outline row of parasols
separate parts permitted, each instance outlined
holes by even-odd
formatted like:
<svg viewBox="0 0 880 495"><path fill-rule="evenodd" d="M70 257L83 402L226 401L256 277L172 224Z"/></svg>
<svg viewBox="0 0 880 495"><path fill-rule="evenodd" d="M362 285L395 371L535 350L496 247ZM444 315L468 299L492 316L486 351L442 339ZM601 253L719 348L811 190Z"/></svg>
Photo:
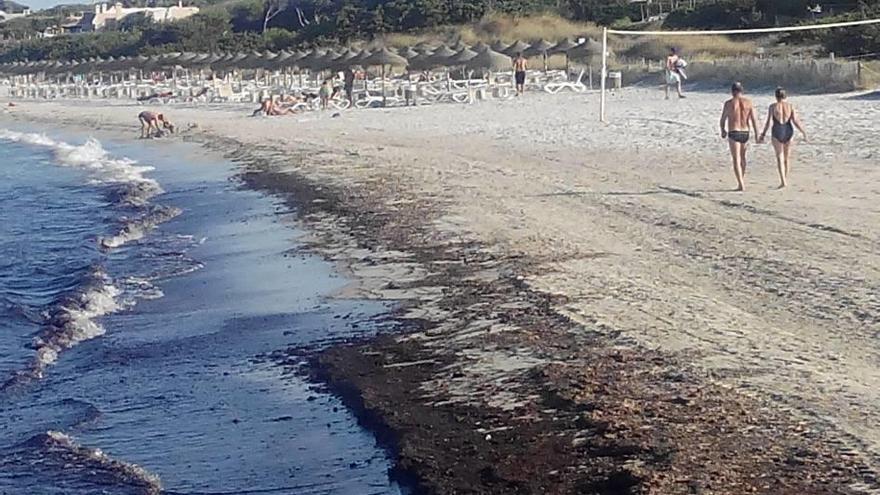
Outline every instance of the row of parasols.
<svg viewBox="0 0 880 495"><path fill-rule="evenodd" d="M394 50L382 46L373 50L348 48L341 50L317 48L309 51L260 52L228 54L198 53L173 53L151 56L92 58L85 60L22 62L0 64L0 73L13 75L44 74L87 74L97 72L149 71L183 69L223 71L240 70L282 70L286 69L317 72L328 70L339 70L357 66L406 67L412 70L425 70L454 67L491 71L503 71L511 69L511 58L519 54L528 57L543 57L545 61L550 55L563 54L568 59L590 59L601 55L602 45L590 38L580 44L567 38L556 43L540 40L530 43L517 41L509 45L499 42L490 45L479 43L471 47L460 43L453 46L424 43Z"/></svg>

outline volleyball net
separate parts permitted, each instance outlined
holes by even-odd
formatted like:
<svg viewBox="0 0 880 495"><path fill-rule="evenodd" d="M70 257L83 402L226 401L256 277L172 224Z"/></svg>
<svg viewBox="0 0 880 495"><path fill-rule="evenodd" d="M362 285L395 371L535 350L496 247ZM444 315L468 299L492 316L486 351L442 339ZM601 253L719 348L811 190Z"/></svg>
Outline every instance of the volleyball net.
<svg viewBox="0 0 880 495"><path fill-rule="evenodd" d="M880 24L880 19L868 19L864 20L845 21L830 23L767 28L729 29L718 30L676 31L643 31L625 30L604 28L602 36L602 55L600 108L599 113L601 122L607 122L606 117L607 101L606 97L608 76L609 36L675 38L693 36L722 36L753 35L823 30Z"/></svg>

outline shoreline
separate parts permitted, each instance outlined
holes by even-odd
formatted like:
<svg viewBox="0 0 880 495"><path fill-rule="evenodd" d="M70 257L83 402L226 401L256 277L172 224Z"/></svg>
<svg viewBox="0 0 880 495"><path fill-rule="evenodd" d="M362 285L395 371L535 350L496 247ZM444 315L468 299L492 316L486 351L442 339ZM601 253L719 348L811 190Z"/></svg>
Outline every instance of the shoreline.
<svg viewBox="0 0 880 495"><path fill-rule="evenodd" d="M300 375L294 376L265 355L296 343L304 348L375 331L369 326L348 324L383 312L386 305L368 301L330 299L344 283L328 262L303 251L295 253L299 231L278 224L283 205L276 197L245 188L236 180L229 180L240 167L194 143L166 143L160 148L120 139L113 133L77 134L65 126L39 126L66 150L83 150L67 166L79 165L83 156L100 157L151 168L145 174L165 190L159 201L187 212L145 236L110 264L101 263L109 282L119 287L134 279L141 290L147 278L128 279L129 274L154 274L156 265L170 269L169 259L141 258L136 253L167 253L187 268L164 272L148 299L99 321L108 334L71 351L38 382L15 391L5 412L28 411L29 390L38 390L41 413L64 416L70 396L91 408L93 420L67 427L53 426L60 436L29 433L28 421L10 430L30 439L25 447L9 439L0 456L10 461L9 452L20 448L36 458L44 446L87 455L96 448L109 455L108 471L126 478L126 466L150 466L144 479L157 480L158 472L166 489L173 491L260 490L296 492L322 486L325 492L343 491L401 493L398 484L389 481L390 457L338 399ZM27 470L27 463L10 462L10 474L24 472L45 480L77 477L79 462L68 469ZM52 155L49 174L74 174L74 188L93 189L79 174L60 165L66 154ZM4 168L15 184L25 162L11 161ZM216 477L220 454L231 462L222 477ZM62 204L80 204L65 190L55 198ZM91 482L113 492L114 477L98 480ZM159 481L151 481L143 490L159 493ZM188 448L174 440L189 434ZM18 484L10 482L27 492L27 477ZM102 373L113 379L101 386ZM44 453L49 465L54 452ZM27 127L9 122L11 128Z"/></svg>
<svg viewBox="0 0 880 495"><path fill-rule="evenodd" d="M601 260L613 255L606 252L555 253L556 260L502 248L449 222L449 206L445 199L415 194L405 176L396 181L340 184L322 180L322 174L306 175L306 160L345 162L363 160L363 150L342 152L316 139L311 148L293 150L244 142L215 131L196 131L193 139L246 165L243 177L250 187L278 194L293 207L312 238L304 242L314 251L345 266L359 282L352 294L402 302L392 313L402 334L331 348L312 357L314 376L328 383L338 394L363 401L363 413L395 435L401 472L416 474L425 493L702 493L859 493L855 484L876 485L876 478L832 431L813 430L773 403L738 392L677 355L619 339L606 321L591 321L590 328L567 307L573 296L542 289L540 281L549 263L580 259ZM380 160L381 148L368 159Z"/></svg>

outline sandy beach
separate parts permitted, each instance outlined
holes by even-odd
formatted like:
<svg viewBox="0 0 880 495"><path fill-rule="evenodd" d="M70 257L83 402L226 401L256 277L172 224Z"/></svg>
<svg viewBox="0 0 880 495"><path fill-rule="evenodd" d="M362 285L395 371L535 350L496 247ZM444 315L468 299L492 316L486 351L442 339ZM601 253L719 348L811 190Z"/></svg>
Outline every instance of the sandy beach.
<svg viewBox="0 0 880 495"><path fill-rule="evenodd" d="M162 107L188 138L222 151L244 164L243 178L252 187L281 194L296 208L312 249L337 262L359 282L340 295L401 301L391 316L401 333L330 349L312 358L316 377L326 381L395 447L399 468L429 493L880 493L880 179L880 100L848 95L791 96L811 139L796 143L790 187L780 191L771 145L752 145L745 193L737 193L725 142L717 133L723 93L693 93L684 101L664 101L660 92L635 88L610 95L607 125L598 122L598 95L530 95L520 100L262 118L249 117L251 108L216 105ZM135 104L62 101L18 102L1 117L139 132ZM764 119L769 93L752 96Z"/></svg>

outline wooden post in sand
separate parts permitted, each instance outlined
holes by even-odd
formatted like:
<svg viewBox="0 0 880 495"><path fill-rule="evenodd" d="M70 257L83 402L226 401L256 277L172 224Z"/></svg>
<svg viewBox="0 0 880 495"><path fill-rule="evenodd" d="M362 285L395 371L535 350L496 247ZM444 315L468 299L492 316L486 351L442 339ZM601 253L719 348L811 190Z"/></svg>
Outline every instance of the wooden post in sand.
<svg viewBox="0 0 880 495"><path fill-rule="evenodd" d="M607 60L607 42L608 30L606 26L603 30L602 55L602 67L600 76L601 80L600 85L601 89L600 104L600 122L605 123L606 95Z"/></svg>
<svg viewBox="0 0 880 495"><path fill-rule="evenodd" d="M387 104L386 96L385 77L385 66L383 63L381 67L382 90L382 96L383 106L384 108Z"/></svg>

